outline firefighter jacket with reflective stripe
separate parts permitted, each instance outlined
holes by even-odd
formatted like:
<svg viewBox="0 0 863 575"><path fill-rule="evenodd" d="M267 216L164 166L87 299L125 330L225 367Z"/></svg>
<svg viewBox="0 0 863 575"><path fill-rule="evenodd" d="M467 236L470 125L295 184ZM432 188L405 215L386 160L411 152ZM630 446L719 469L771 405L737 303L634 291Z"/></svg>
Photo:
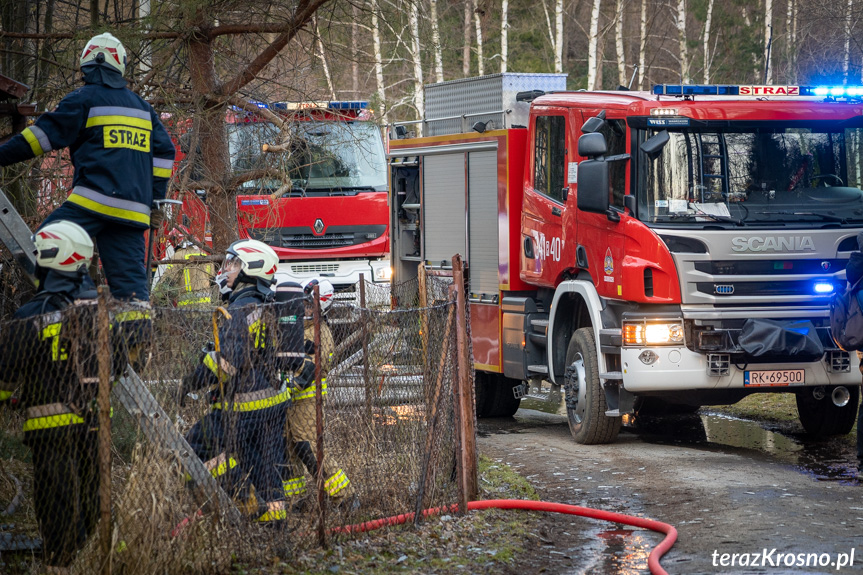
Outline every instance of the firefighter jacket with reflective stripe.
<svg viewBox="0 0 863 575"><path fill-rule="evenodd" d="M287 386L291 391L291 398L294 402L306 399L314 399L316 394L315 373L315 363L312 357L307 355L304 360L302 365L292 373L283 374L283 378ZM327 387L326 380L324 377L321 382L321 393L323 397L327 392Z"/></svg>
<svg viewBox="0 0 863 575"><path fill-rule="evenodd" d="M178 307L182 306L206 304L211 303L210 288L213 276L213 267L212 263L200 262L196 263L194 260L183 265L179 268L172 264L167 265L160 282L166 282L170 289L176 284L183 283L178 293L172 293ZM181 248L175 252L173 258L189 260L196 256L205 256L208 255L195 248Z"/></svg>
<svg viewBox="0 0 863 575"><path fill-rule="evenodd" d="M278 375L274 368L272 337L269 325L273 318L273 311L268 303L272 300L272 291L266 293L253 286L234 292L227 308L232 317L219 325L219 352L208 352L193 376L194 385L200 387L209 386L212 406L217 409L229 408L235 411L254 411L286 403L291 398L285 389L279 389ZM223 405L222 396L229 405Z"/></svg>
<svg viewBox="0 0 863 575"><path fill-rule="evenodd" d="M42 114L34 124L12 138L0 148L0 166L5 166L63 148L69 147L74 170L73 187L67 201L101 216L137 227L148 228L153 200L164 199L168 180L172 172L175 148L158 115L148 103L127 88L112 88L99 84L87 84L66 96L53 112Z"/></svg>

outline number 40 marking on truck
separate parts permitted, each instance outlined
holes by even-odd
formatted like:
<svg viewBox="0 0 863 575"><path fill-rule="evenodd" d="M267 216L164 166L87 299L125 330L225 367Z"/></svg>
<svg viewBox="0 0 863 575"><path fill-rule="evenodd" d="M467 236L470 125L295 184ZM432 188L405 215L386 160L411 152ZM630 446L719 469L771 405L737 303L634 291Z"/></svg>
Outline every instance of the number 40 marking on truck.
<svg viewBox="0 0 863 575"><path fill-rule="evenodd" d="M544 261L547 257L555 262L560 261L564 242L560 237L552 237L548 240L544 233L536 230L532 230L533 239L537 249L535 257Z"/></svg>

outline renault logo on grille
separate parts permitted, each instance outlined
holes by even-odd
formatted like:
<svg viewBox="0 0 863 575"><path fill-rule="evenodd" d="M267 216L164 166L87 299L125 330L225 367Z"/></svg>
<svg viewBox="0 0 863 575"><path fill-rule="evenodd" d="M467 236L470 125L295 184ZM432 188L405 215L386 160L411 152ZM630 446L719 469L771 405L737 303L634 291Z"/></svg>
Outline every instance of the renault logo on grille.
<svg viewBox="0 0 863 575"><path fill-rule="evenodd" d="M323 219L317 218L314 223L313 228L316 234L320 234L323 232L324 228L324 224L322 220Z"/></svg>
<svg viewBox="0 0 863 575"><path fill-rule="evenodd" d="M734 285L714 285L715 294L720 295L732 295L734 292Z"/></svg>

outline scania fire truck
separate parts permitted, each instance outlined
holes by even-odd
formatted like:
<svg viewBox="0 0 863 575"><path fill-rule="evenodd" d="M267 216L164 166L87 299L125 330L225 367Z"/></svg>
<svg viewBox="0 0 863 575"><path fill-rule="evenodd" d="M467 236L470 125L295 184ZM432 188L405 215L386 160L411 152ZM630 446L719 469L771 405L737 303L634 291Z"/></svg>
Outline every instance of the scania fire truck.
<svg viewBox="0 0 863 575"><path fill-rule="evenodd" d="M863 225L863 89L843 87L661 85L650 91L574 92L525 89L510 100L488 76L428 86L425 100L448 99L457 91L465 107L450 107L447 116L461 119L446 126L433 115L423 121L431 136L390 141L394 281L409 279L421 264L429 274L447 275L451 254L461 253L467 263L478 416L512 415L531 382L547 381L563 390L571 433L578 443L612 443L620 430L622 416L651 403L696 410L698 406L733 403L753 393L793 392L803 428L813 435L847 434L855 421L861 379L856 355L837 348L829 331L829 300L846 285L844 269ZM499 102L496 110L480 107L490 100ZM530 102L522 120L514 114Z"/></svg>
<svg viewBox="0 0 863 575"><path fill-rule="evenodd" d="M381 130L374 122L367 101L332 101L328 102L282 102L273 104L257 103L258 107L268 109L285 120L284 128L242 110L231 110L227 116L231 165L234 175L252 174L257 176L245 181L237 191L238 235L263 241L274 248L280 259L277 275L280 281L303 281L315 277L326 277L334 284L337 300L355 300L360 273L368 280L388 284L390 279L386 160ZM183 211L200 216L199 199L187 193ZM185 223L192 226L200 223L198 216Z"/></svg>

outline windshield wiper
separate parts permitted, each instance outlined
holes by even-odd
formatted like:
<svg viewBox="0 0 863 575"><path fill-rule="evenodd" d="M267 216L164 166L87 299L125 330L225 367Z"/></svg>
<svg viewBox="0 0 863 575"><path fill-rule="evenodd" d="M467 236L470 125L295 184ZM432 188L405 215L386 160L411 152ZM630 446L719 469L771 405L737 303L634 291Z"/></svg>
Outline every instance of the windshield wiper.
<svg viewBox="0 0 863 575"><path fill-rule="evenodd" d="M759 211L754 213L763 214L791 215L798 216L810 216L819 217L831 221L838 222L843 224L847 224L847 218L830 214L818 212L798 212L782 210L776 211Z"/></svg>
<svg viewBox="0 0 863 575"><path fill-rule="evenodd" d="M692 219L698 217L703 217L710 218L714 221L726 223L731 223L740 226L744 225L742 220L728 216L707 213L699 211L695 213L690 213L684 212L665 216L670 219Z"/></svg>

